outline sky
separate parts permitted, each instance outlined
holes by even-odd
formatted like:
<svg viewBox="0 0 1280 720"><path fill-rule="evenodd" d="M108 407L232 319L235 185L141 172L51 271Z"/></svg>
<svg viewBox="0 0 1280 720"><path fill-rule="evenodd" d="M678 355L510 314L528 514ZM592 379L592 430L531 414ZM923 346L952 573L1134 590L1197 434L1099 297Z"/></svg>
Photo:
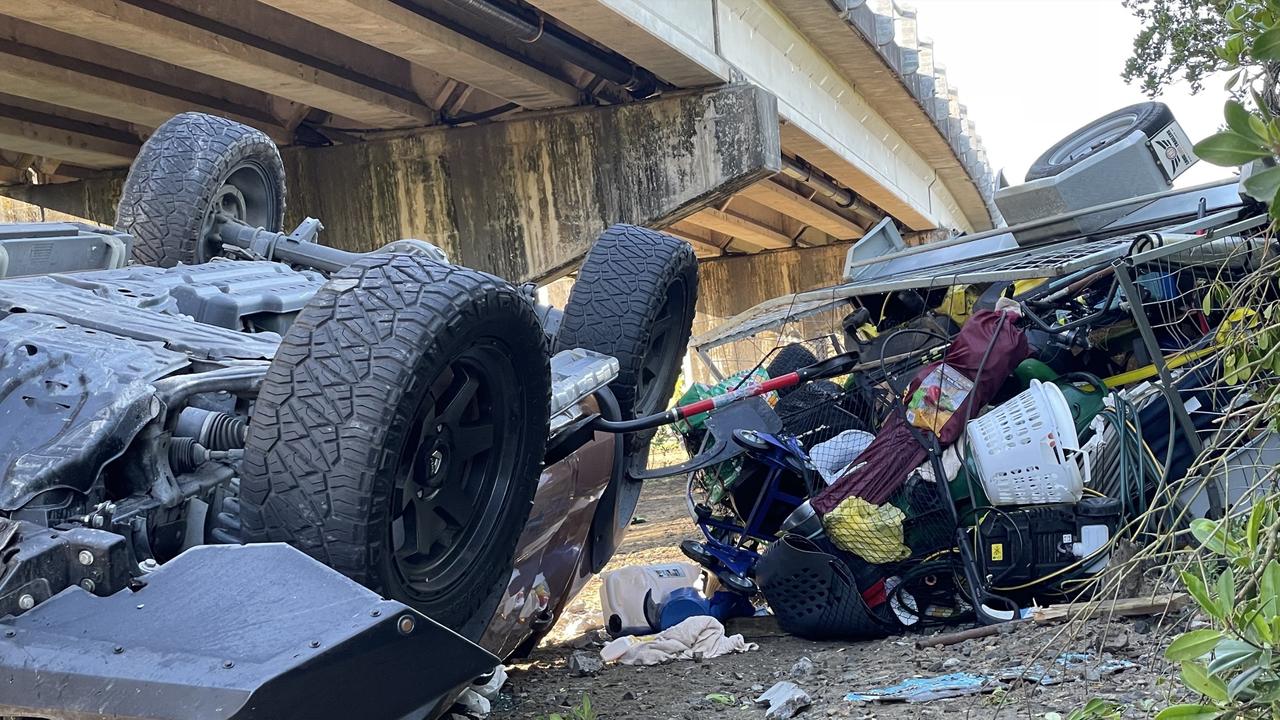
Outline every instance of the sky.
<svg viewBox="0 0 1280 720"><path fill-rule="evenodd" d="M946 67L949 83L958 90L960 101L967 106L995 170L1003 169L1012 184L1019 182L1037 157L1061 138L1095 118L1147 99L1138 86L1126 84L1120 76L1141 23L1116 0L906 0L904 4L917 8L920 37L934 39L936 61ZM1210 80L1197 96L1184 84L1173 86L1159 99L1167 104L1194 142L1211 134L1222 124L1222 109L1227 97L1222 81ZM1229 176L1230 172L1201 162L1179 178L1178 185L1185 186Z"/></svg>

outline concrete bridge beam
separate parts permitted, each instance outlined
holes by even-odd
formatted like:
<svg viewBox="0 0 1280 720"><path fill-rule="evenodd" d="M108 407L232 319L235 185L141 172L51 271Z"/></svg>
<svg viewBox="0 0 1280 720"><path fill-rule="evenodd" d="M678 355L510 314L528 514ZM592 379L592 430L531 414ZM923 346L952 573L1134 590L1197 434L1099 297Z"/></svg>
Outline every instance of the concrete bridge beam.
<svg viewBox="0 0 1280 720"><path fill-rule="evenodd" d="M433 109L412 98L391 92L368 79L311 67L284 55L189 24L143 7L109 0L0 0L0 13L36 25L141 55L245 86L266 91L303 105L320 108L377 127L394 127L431 122L436 117Z"/></svg>
<svg viewBox="0 0 1280 720"><path fill-rule="evenodd" d="M400 237L417 237L437 244L458 262L516 280L548 280L571 270L603 229L618 221L661 228L778 171L781 159L776 102L772 95L755 86L735 86L604 108L583 108L465 128L427 130L392 139L318 149L292 149L286 152L292 212L312 214L328 223L324 241L353 250L369 250Z"/></svg>
<svg viewBox="0 0 1280 720"><path fill-rule="evenodd" d="M662 228L723 201L744 188L781 170L781 151L776 99L760 87L743 85L668 95L652 101L599 108L579 108L464 128L434 128L404 132L390 138L323 148L289 148L284 151L289 189L287 225L313 215L325 223L322 242L347 249L366 252L400 238L415 237L440 245L454 261L519 281L547 281L571 271L600 232L617 221ZM80 182L4 188L5 195L44 207L110 224L120 185L119 178L97 178ZM757 228L758 248L789 246L791 239ZM732 215L736 228L752 222Z"/></svg>
<svg viewBox="0 0 1280 720"><path fill-rule="evenodd" d="M538 71L462 33L431 21L414 11L388 0L261 0L270 6L340 33L429 69L443 69L451 77L528 108L543 108L573 105L578 101L579 93L575 87Z"/></svg>

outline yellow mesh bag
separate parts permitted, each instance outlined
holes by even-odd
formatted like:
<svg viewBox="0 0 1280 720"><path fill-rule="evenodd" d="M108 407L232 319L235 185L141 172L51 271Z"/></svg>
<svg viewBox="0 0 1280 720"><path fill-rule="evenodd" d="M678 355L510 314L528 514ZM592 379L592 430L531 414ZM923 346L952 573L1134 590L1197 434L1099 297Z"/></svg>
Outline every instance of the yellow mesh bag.
<svg viewBox="0 0 1280 720"><path fill-rule="evenodd" d="M841 549L853 553L874 564L902 561L910 557L910 549L905 545L903 524L906 518L902 510L890 504L875 506L861 498L850 496L823 517L823 524L829 538Z"/></svg>

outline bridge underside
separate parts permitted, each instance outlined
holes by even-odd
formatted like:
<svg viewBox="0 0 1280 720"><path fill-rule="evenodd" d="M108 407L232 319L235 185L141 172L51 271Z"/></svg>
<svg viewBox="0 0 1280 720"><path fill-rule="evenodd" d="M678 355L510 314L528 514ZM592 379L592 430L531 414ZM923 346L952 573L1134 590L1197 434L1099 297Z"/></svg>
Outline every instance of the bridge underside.
<svg viewBox="0 0 1280 720"><path fill-rule="evenodd" d="M757 265L766 271L788 252L847 245L887 215L907 233L941 227L974 231L988 226L983 155L930 49L915 38L913 17L886 0L236 0L0 0L0 194L110 224L125 170L145 138L171 115L190 109L217 114L260 128L284 148L290 176L290 220L309 213L326 221L325 242L361 250L404 236L435 241L460 261L518 279L549 280L569 270L603 226L618 221L658 226L687 239L706 259L763 253ZM804 278L831 282L826 270Z"/></svg>

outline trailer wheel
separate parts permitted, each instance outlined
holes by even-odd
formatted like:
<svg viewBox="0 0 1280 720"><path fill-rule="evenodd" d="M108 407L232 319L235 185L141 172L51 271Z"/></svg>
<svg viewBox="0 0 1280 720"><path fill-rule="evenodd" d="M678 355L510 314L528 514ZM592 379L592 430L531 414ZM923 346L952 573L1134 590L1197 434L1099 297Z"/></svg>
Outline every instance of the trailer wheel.
<svg viewBox="0 0 1280 720"><path fill-rule="evenodd" d="M813 364L817 362L817 356L802 344L794 343L785 346L775 354L773 358L766 367L766 372L770 378L776 378ZM777 391L779 398L785 397L801 386L793 386Z"/></svg>
<svg viewBox="0 0 1280 720"><path fill-rule="evenodd" d="M215 213L223 212L249 225L279 232L282 228L285 202L285 171L276 145L262 132L234 121L200 113L182 113L167 121L146 141L128 174L117 209L116 228L134 236L132 256L135 262L161 267L204 262L218 254L220 249L210 237Z"/></svg>
<svg viewBox="0 0 1280 720"><path fill-rule="evenodd" d="M1141 130L1150 138L1174 121L1172 112L1165 103L1147 102L1123 108L1093 121L1059 141L1035 161L1026 175L1027 182L1058 175L1128 136L1135 130Z"/></svg>
<svg viewBox="0 0 1280 720"><path fill-rule="evenodd" d="M243 526L248 542L285 541L379 593L401 601L475 641L484 632L508 583L514 550L528 516L546 445L550 387L547 344L531 303L507 282L483 273L400 253L367 256L333 276L290 327L268 372L252 415L241 484Z"/></svg>
<svg viewBox="0 0 1280 720"><path fill-rule="evenodd" d="M620 364L620 376L610 385L624 418L640 417L660 411L672 397L691 331L697 296L697 261L690 244L665 234L636 226L620 224L608 228L596 241L579 272L567 302L556 340L556 350L583 348L616 357ZM628 445L633 449L648 440L649 433L630 436Z"/></svg>

